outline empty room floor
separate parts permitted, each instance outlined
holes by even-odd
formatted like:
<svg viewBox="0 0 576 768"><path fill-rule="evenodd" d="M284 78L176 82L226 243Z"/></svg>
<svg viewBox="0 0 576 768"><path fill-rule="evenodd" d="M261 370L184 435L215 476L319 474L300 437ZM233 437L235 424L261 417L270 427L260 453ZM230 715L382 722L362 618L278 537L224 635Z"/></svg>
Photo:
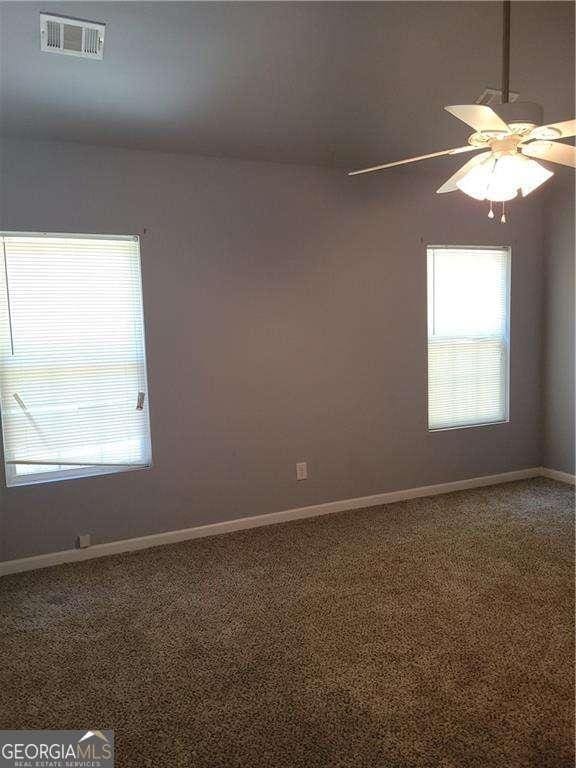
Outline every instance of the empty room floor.
<svg viewBox="0 0 576 768"><path fill-rule="evenodd" d="M262 767L453 768L572 768L573 641L572 634L574 488L548 480L536 479L288 523L13 576L1 580L1 646L0 720L3 728L114 728L118 765L124 768L172 766L250 768Z"/></svg>

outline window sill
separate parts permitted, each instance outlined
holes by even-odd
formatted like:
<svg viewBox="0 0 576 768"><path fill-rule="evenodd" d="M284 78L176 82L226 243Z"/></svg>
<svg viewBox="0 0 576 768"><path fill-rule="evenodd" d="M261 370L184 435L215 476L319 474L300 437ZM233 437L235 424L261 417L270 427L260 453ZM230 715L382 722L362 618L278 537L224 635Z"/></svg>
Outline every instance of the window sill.
<svg viewBox="0 0 576 768"><path fill-rule="evenodd" d="M144 464L125 467L117 467L101 468L87 467L81 470L77 469L73 470L65 470L60 472L44 473L35 475L6 477L6 488L14 488L81 479L98 477L106 475L117 474L152 469L152 462Z"/></svg>
<svg viewBox="0 0 576 768"><path fill-rule="evenodd" d="M433 433L444 432L467 429L473 429L481 427L485 427L501 425L510 423L510 418L508 418L501 420L489 422L485 422L474 424L470 424L448 427L427 428L427 432L433 434Z"/></svg>

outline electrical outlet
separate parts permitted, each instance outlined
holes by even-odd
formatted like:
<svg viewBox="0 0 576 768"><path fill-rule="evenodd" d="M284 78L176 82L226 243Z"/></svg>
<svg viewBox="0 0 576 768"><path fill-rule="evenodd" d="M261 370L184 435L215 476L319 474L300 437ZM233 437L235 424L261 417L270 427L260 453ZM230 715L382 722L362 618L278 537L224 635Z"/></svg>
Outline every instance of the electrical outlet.
<svg viewBox="0 0 576 768"><path fill-rule="evenodd" d="M91 546L91 534L79 534L77 538L77 548L86 548Z"/></svg>
<svg viewBox="0 0 576 768"><path fill-rule="evenodd" d="M297 462L296 465L296 477L297 481L305 480L308 478L307 463L305 462Z"/></svg>

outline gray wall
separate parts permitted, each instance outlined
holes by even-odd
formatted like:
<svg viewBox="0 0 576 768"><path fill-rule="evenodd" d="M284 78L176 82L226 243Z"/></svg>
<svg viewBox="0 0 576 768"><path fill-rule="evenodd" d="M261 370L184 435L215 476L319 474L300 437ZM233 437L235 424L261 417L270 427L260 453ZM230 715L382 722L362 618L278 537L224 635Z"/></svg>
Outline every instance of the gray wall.
<svg viewBox="0 0 576 768"><path fill-rule="evenodd" d="M535 466L541 462L541 359L542 253L541 196L537 193L512 208L508 226L488 221L485 207L459 194L438 196L433 192L462 160L440 160L414 170L349 179L340 172L310 167L223 160L90 147L6 141L2 152L2 229L121 233L148 231L142 242L144 304L146 316L154 469L36 486L0 490L3 559L70 548L78 532L92 532L95 543L328 501ZM426 430L426 243L512 244L511 423L429 434ZM294 463L307 459L311 479L296 483Z"/></svg>
<svg viewBox="0 0 576 768"><path fill-rule="evenodd" d="M557 181L546 200L545 213L545 271L544 406L544 438L543 463L546 467L574 474L575 470L575 309L575 279L574 182L572 172L565 172Z"/></svg>

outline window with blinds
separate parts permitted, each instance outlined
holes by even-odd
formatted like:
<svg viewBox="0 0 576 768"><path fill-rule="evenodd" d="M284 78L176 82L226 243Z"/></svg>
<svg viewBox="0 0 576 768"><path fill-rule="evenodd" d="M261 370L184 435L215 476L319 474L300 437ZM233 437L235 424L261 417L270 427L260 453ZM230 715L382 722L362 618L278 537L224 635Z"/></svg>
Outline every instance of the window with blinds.
<svg viewBox="0 0 576 768"><path fill-rule="evenodd" d="M151 459L139 245L138 237L11 233L0 233L0 400L6 481L11 486L149 467Z"/></svg>
<svg viewBox="0 0 576 768"><path fill-rule="evenodd" d="M474 247L430 246L427 251L428 263L428 421L430 431L475 426L508 421L509 393L509 329L510 251L509 247Z"/></svg>

